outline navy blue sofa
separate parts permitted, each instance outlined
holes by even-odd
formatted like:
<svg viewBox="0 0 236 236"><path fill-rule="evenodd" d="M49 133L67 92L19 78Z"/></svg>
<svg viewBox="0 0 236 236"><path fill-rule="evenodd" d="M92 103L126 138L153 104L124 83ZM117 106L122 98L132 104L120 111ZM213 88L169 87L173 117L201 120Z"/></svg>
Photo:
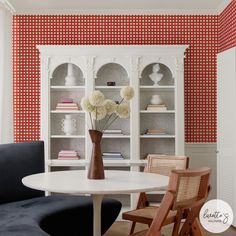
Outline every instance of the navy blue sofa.
<svg viewBox="0 0 236 236"><path fill-rule="evenodd" d="M87 196L66 196L58 195L45 197L43 192L31 189L24 186L21 181L22 177L32 174L39 173L44 171L44 144L41 140L37 142L32 142L12 144L6 144L0 145L0 236L43 236L47 235L58 236L93 236L93 208L92 199ZM117 200L105 198L102 204L102 234L105 233L116 219L121 209L121 203Z"/></svg>

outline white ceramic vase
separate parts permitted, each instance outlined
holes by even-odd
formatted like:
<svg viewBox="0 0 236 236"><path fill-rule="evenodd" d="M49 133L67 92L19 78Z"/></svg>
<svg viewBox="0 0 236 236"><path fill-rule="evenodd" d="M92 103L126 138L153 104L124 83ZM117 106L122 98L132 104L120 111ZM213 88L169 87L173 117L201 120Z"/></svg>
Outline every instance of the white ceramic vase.
<svg viewBox="0 0 236 236"><path fill-rule="evenodd" d="M163 101L162 100L160 95L156 94L157 95L152 95L150 102L150 103L154 105L158 105L162 104Z"/></svg>
<svg viewBox="0 0 236 236"><path fill-rule="evenodd" d="M77 85L76 80L77 80L73 73L73 64L69 63L68 62L67 72L67 76L65 78L65 86L75 86Z"/></svg>
<svg viewBox="0 0 236 236"><path fill-rule="evenodd" d="M67 135L72 135L76 130L76 121L74 118L73 120L71 115L65 115L65 119L62 119L61 122L61 127L63 132Z"/></svg>

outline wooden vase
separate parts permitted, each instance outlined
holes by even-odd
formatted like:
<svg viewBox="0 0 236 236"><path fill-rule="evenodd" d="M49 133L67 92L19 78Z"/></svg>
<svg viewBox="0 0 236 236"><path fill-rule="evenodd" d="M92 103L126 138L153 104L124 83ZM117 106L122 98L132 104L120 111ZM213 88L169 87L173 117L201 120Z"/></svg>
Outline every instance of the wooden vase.
<svg viewBox="0 0 236 236"><path fill-rule="evenodd" d="M87 177L89 178L87 179L105 179L103 162L102 156L101 149L101 142L103 133L99 131L95 130L89 130L90 137L92 142L92 153L89 165L88 173Z"/></svg>

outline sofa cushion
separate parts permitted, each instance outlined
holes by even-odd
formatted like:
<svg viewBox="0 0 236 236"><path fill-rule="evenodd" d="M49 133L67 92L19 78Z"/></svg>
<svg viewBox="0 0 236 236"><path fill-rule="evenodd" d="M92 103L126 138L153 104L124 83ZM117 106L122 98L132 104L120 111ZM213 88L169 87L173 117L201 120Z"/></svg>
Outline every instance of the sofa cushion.
<svg viewBox="0 0 236 236"><path fill-rule="evenodd" d="M10 203L0 205L0 236L43 236L47 235L56 236L71 236L75 235L88 236L93 236L93 205L91 197L83 196L50 196L48 197L43 197ZM118 216L121 208L121 203L116 200L104 198L102 204L101 222L102 226L102 235L106 232Z"/></svg>
<svg viewBox="0 0 236 236"><path fill-rule="evenodd" d="M10 202L23 200L28 199L35 197L39 197L44 195L44 192L39 191L28 188L24 186L21 182L22 178L28 175L44 172L44 144L41 140L36 142L31 142L8 144L4 144L0 145L0 204Z"/></svg>

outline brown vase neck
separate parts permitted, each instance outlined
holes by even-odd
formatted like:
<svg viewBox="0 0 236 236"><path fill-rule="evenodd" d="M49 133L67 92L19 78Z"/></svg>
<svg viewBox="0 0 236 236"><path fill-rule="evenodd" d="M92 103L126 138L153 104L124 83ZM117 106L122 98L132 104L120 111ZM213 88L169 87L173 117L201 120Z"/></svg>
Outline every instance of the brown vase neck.
<svg viewBox="0 0 236 236"><path fill-rule="evenodd" d="M102 138L103 133L97 130L89 130L89 132L91 139L93 143L100 143Z"/></svg>

